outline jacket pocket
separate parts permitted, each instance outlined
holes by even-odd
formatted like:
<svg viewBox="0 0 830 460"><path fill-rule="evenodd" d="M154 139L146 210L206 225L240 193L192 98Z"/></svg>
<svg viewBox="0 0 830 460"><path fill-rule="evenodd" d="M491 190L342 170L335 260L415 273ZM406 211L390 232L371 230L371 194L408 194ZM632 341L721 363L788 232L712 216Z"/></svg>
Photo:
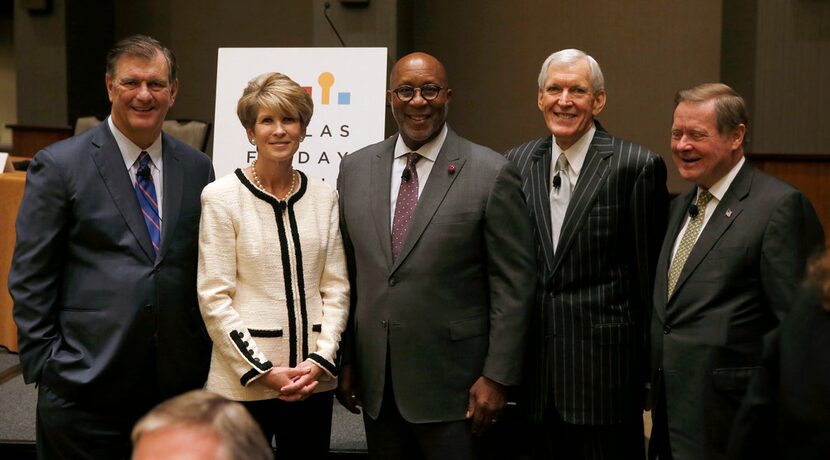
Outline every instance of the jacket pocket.
<svg viewBox="0 0 830 460"><path fill-rule="evenodd" d="M726 391L737 390L745 390L748 386L750 380L761 367L756 366L751 367L723 368L715 368L712 373L713 385L716 390Z"/></svg>
<svg viewBox="0 0 830 460"><path fill-rule="evenodd" d="M487 334L489 331L489 317L485 316L479 317L453 321L449 324L450 331L450 336L451 340L456 341Z"/></svg>
<svg viewBox="0 0 830 460"><path fill-rule="evenodd" d="M593 326L593 336L596 342L605 345L629 343L631 332L631 327L630 323L602 323Z"/></svg>

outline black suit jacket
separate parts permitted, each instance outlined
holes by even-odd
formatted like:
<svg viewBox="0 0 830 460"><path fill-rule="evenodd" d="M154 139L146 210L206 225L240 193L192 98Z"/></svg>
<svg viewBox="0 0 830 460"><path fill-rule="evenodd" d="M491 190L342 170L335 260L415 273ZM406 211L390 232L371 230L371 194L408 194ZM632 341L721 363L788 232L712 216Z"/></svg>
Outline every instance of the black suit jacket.
<svg viewBox="0 0 830 460"><path fill-rule="evenodd" d="M416 423L464 420L470 388L481 375L508 386L519 382L528 321L534 293L534 263L531 228L515 167L490 149L472 143L449 131L422 192L398 258L393 260L391 250L390 182L396 135L344 157L338 181L341 203L341 226L352 282L351 340L345 348L357 375L365 412L375 419L379 413L385 385L392 384L398 409L406 420ZM392 382L386 382L387 362L391 365Z"/></svg>
<svg viewBox="0 0 830 460"><path fill-rule="evenodd" d="M802 289L781 326L766 344L762 369L754 376L734 423L730 443L729 456L730 460L769 458L795 460L830 459L830 352L830 313L821 307L821 292L813 286Z"/></svg>
<svg viewBox="0 0 830 460"><path fill-rule="evenodd" d="M701 232L682 270L671 298L667 298L667 278L673 247L696 192L696 187L676 198L670 208L668 228L658 263L654 295L654 311L651 328L655 402L666 405L669 442L674 458L724 459L731 425L748 383L761 361L762 337L774 328L789 310L798 284L802 278L808 256L824 243L823 229L810 202L795 188L756 169L746 162L738 173ZM655 434L651 439L655 446L665 441Z"/></svg>
<svg viewBox="0 0 830 460"><path fill-rule="evenodd" d="M515 147L505 154L519 167L535 230L539 264L537 297L524 390L532 418L540 420L551 399L563 420L576 424L599 424L618 423L640 412L646 380L646 340L654 273L660 242L664 231L668 203L665 164L659 156L640 146L612 136L598 128L591 143L567 210L557 251L552 246L549 196L552 137L548 136Z"/></svg>
<svg viewBox="0 0 830 460"><path fill-rule="evenodd" d="M26 186L17 221L17 239L8 284L14 303L14 315L19 331L20 360L25 381L45 385L64 398L89 402L102 406L133 407L139 412L170 396L204 385L209 362L209 342L198 308L195 288L201 189L214 177L210 161L205 155L168 136L162 135L164 190L161 251L156 257L129 175L116 142L106 122L84 133L41 150L29 166Z"/></svg>

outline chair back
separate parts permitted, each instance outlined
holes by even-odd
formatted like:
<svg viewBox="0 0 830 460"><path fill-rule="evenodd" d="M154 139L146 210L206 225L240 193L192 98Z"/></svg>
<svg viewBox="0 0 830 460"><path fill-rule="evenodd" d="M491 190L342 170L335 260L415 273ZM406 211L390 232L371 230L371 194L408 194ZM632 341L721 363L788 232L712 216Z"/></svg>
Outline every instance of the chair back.
<svg viewBox="0 0 830 460"><path fill-rule="evenodd" d="M198 120L175 119L177 120L165 120L162 127L164 132L178 139L196 149L205 152L211 127L210 123Z"/></svg>
<svg viewBox="0 0 830 460"><path fill-rule="evenodd" d="M103 121L94 116L85 116L77 118L74 129L74 135L77 135L86 131L100 124Z"/></svg>

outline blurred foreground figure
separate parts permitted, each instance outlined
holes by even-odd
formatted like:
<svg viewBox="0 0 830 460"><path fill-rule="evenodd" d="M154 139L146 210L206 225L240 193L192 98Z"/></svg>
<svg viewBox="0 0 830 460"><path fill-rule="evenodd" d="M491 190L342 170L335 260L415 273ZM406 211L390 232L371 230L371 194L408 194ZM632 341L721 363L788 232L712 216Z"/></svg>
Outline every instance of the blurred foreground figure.
<svg viewBox="0 0 830 460"><path fill-rule="evenodd" d="M132 439L134 446L132 460L272 460L274 456L257 424L242 405L206 391L194 390L159 404L138 422L132 432Z"/></svg>
<svg viewBox="0 0 830 460"><path fill-rule="evenodd" d="M809 266L807 281L793 302L792 310L766 346L763 365L751 382L742 406L735 420L728 457L733 460L768 458L792 460L817 460L830 458L830 354L830 266L830 249Z"/></svg>

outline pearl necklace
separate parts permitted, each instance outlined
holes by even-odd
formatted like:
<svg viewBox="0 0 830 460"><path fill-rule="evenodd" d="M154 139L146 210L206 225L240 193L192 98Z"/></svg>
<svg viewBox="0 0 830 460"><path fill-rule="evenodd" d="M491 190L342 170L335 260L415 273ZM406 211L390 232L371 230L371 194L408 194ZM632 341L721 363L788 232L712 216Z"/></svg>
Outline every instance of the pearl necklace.
<svg viewBox="0 0 830 460"><path fill-rule="evenodd" d="M256 171L256 167L257 159L254 159L252 163L252 176L255 184L259 189L263 191L268 192L261 182L258 176ZM289 189L285 196L282 199L282 201L287 201L290 196L294 193L296 182L296 175L292 167L291 174L291 180ZM278 195L276 199L279 199Z"/></svg>

